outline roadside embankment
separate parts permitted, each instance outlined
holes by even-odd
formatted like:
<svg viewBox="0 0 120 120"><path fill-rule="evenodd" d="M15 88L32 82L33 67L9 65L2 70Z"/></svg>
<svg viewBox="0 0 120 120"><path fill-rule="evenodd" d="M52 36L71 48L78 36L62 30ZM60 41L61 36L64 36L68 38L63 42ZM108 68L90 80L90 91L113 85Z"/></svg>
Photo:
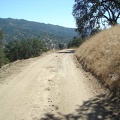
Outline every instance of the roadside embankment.
<svg viewBox="0 0 120 120"><path fill-rule="evenodd" d="M77 49L75 54L77 59L84 69L84 70L89 72L93 74L97 79L99 79L102 84L110 89L110 91L116 95L120 96L120 25L118 25L116 26L111 28L103 31L93 36L88 39Z"/></svg>

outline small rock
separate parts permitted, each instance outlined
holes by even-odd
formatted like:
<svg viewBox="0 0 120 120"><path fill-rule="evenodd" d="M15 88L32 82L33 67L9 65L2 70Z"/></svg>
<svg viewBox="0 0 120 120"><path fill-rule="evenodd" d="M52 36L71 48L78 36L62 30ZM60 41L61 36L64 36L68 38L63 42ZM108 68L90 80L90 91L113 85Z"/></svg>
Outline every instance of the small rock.
<svg viewBox="0 0 120 120"><path fill-rule="evenodd" d="M102 115L98 115L98 119L102 119L103 118Z"/></svg>

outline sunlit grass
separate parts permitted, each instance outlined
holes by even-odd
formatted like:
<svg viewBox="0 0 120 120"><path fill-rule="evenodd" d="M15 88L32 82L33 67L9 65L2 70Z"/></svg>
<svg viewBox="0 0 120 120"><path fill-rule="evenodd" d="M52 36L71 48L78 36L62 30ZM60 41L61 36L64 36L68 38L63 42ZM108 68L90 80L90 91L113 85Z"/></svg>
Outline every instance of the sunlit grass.
<svg viewBox="0 0 120 120"><path fill-rule="evenodd" d="M116 90L119 86L120 82L120 24L109 29L103 31L93 36L84 42L78 49L75 53L78 60L86 71L90 72L100 80L104 85L108 87L112 90Z"/></svg>

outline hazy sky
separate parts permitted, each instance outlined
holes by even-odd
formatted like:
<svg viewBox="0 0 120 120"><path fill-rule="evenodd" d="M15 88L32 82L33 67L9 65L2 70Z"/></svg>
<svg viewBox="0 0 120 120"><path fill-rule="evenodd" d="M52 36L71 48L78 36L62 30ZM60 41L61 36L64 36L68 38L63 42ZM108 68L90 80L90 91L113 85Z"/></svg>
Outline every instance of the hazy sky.
<svg viewBox="0 0 120 120"><path fill-rule="evenodd" d="M34 21L38 22L54 24L55 25L59 25L67 27L72 27L73 29L76 25L75 26L75 21L72 15L72 9L74 4L74 0L0 0L0 18L6 18L11 17L9 18L25 19L30 21Z"/></svg>

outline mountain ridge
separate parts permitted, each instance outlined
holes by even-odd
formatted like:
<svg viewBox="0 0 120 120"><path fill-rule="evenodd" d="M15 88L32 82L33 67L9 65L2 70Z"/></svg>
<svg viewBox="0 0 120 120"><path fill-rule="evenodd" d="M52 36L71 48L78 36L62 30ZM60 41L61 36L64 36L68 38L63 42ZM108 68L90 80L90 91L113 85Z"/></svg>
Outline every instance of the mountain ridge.
<svg viewBox="0 0 120 120"><path fill-rule="evenodd" d="M51 41L56 44L58 44L62 42L63 43L68 43L68 41L72 39L75 36L77 36L77 33L76 33L74 28L69 28L57 25L48 24L44 23L42 23L31 21L26 20L22 19L5 18L0 18L0 27L2 30L4 34L4 41L7 42L11 41L12 40L19 40L26 39L37 38L42 40L48 43L52 42Z"/></svg>

